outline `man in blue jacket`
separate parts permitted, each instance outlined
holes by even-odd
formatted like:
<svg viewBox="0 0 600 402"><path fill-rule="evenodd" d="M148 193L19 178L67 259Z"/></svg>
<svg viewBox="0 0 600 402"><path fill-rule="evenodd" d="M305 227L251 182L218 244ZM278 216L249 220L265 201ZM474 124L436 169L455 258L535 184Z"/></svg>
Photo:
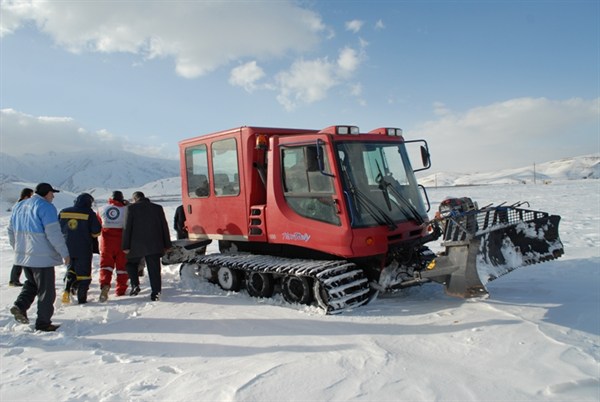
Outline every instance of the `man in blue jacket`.
<svg viewBox="0 0 600 402"><path fill-rule="evenodd" d="M51 323L56 295L55 282L55 266L70 263L69 252L59 224L57 211L52 202L54 198L54 193L60 192L47 183L41 183L36 186L35 193L32 197L19 203L14 207L8 227L9 242L15 253L15 264L22 265L26 280L19 295L10 311L18 322L25 324L29 323L27 312L37 295L37 319L35 325L35 330L46 331L55 331L59 326Z"/></svg>
<svg viewBox="0 0 600 402"><path fill-rule="evenodd" d="M62 298L63 303L70 303L70 291L72 286L76 287L77 291L77 299L79 304L87 303L87 296L91 281L94 239L97 239L101 232L101 224L92 206L94 199L89 193L83 193L78 196L74 202L74 206L62 209L59 214L60 226L65 237L71 260L70 264L67 271L65 291Z"/></svg>

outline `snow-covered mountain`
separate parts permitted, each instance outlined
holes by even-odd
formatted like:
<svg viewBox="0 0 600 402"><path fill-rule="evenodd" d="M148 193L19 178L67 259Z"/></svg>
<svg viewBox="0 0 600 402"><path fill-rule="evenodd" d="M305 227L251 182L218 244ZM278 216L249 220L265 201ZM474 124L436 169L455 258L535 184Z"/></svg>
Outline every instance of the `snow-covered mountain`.
<svg viewBox="0 0 600 402"><path fill-rule="evenodd" d="M419 177L419 183L427 187L496 184L531 184L536 183L540 184L554 181L588 179L600 179L600 153L562 159L530 166L491 172L479 173L459 173L447 172L431 174Z"/></svg>
<svg viewBox="0 0 600 402"><path fill-rule="evenodd" d="M27 154L19 157L15 157L0 153L1 174L0 179L0 184L11 182L48 182L60 189L75 192L85 191L96 188L127 188L139 186L162 179L179 176L179 160L153 158L122 151L100 152L84 151L73 153L65 153L51 152L40 155Z"/></svg>

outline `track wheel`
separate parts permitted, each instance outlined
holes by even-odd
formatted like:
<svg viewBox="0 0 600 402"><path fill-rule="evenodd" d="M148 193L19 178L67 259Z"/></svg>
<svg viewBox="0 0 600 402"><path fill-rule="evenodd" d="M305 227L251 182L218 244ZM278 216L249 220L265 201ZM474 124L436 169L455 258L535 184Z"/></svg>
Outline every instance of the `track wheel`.
<svg viewBox="0 0 600 402"><path fill-rule="evenodd" d="M314 290L315 299L319 307L320 307L327 311L330 309L329 302L329 295L323 284L317 280L315 282L313 290Z"/></svg>
<svg viewBox="0 0 600 402"><path fill-rule="evenodd" d="M255 297L269 298L273 295L274 289L274 281L272 275L264 273L254 272L248 272L246 279L246 287L248 292L250 296Z"/></svg>
<svg viewBox="0 0 600 402"><path fill-rule="evenodd" d="M210 283L214 284L218 284L218 272L219 268L217 267L213 267L205 264L201 264L199 270L199 275L200 277L205 279Z"/></svg>
<svg viewBox="0 0 600 402"><path fill-rule="evenodd" d="M217 273L217 277L218 283L221 288L225 290L235 291L239 291L241 287L242 281L242 277L239 271L228 267L220 267Z"/></svg>
<svg viewBox="0 0 600 402"><path fill-rule="evenodd" d="M285 300L290 303L309 304L313 301L313 295L312 288L308 278L299 276L293 276L285 276L282 281L282 294Z"/></svg>

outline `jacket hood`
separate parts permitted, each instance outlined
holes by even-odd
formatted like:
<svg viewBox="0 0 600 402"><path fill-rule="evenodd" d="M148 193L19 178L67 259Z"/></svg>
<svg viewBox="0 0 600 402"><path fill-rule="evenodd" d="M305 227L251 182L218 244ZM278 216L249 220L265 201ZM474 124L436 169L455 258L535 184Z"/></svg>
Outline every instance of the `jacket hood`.
<svg viewBox="0 0 600 402"><path fill-rule="evenodd" d="M74 206L81 208L91 208L94 201L94 199L90 194L86 193L83 193L78 196L74 202Z"/></svg>
<svg viewBox="0 0 600 402"><path fill-rule="evenodd" d="M120 206L124 206L128 205L128 202L124 200L122 201L116 200L112 198L109 198L108 201L109 204L114 205Z"/></svg>

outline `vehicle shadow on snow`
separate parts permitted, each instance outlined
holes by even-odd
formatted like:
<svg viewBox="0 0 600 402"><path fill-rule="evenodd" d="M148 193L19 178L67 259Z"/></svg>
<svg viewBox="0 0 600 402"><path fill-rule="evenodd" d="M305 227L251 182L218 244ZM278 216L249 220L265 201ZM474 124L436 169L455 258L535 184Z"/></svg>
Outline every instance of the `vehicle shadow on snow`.
<svg viewBox="0 0 600 402"><path fill-rule="evenodd" d="M99 335L123 332L134 333L197 334L217 335L230 338L248 337L315 336L340 335L427 335L458 332L486 326L513 324L520 322L515 320L497 319L476 322L470 321L457 322L449 313L447 318L440 314L439 324L432 325L396 323L378 323L372 321L382 317L426 315L436 314L440 311L460 308L464 300L448 297L438 288L433 287L429 289L423 286L422 292L416 289L403 296L374 300L369 304L348 312L336 315L325 315L318 308L284 303L280 296L276 299L259 299L251 297L244 291L234 293L224 291L214 285L206 284L207 294L200 293L196 290L185 290L168 287L164 290L169 295L156 305L136 298L119 299L124 306L142 302L140 308L173 305L173 315L167 318L148 317L147 313L142 313L138 316L122 315L93 328L90 334ZM214 318L203 318L207 311L220 313ZM187 317L182 318L178 311L186 311ZM202 304L196 309L189 305ZM309 309L308 313L302 309Z"/></svg>

